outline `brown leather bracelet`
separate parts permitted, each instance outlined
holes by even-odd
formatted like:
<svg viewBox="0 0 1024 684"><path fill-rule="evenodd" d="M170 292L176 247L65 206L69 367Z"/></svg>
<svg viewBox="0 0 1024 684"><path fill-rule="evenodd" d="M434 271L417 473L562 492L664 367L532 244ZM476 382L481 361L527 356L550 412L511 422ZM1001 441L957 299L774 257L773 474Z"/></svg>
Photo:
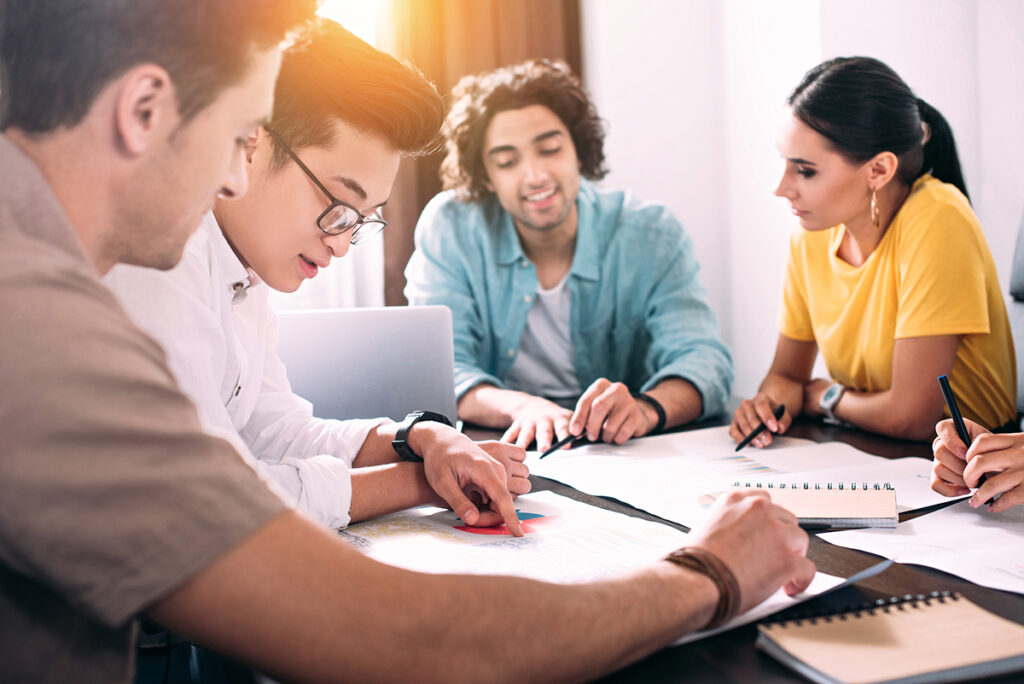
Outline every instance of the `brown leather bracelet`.
<svg viewBox="0 0 1024 684"><path fill-rule="evenodd" d="M702 629L713 629L731 620L739 611L741 603L740 589L733 573L718 557L705 549L698 547L683 547L667 555L665 560L707 576L715 584L719 594L718 603L711 619Z"/></svg>

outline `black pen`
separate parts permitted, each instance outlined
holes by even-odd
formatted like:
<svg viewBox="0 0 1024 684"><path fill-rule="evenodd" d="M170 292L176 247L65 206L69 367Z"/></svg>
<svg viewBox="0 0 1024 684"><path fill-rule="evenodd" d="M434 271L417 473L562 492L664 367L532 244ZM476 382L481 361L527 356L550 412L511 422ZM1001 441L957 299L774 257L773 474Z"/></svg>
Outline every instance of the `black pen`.
<svg viewBox="0 0 1024 684"><path fill-rule="evenodd" d="M941 391L958 436L964 445L969 448L972 442L961 414L959 410L957 402L946 375L942 375L937 378ZM979 479L979 488L986 480L986 476L983 472ZM986 501L986 505L992 505L995 501L994 497Z"/></svg>
<svg viewBox="0 0 1024 684"><path fill-rule="evenodd" d="M541 454L539 458L542 459L550 455L581 436L569 434L567 436L557 441Z"/></svg>
<svg viewBox="0 0 1024 684"><path fill-rule="evenodd" d="M765 421L761 421L759 425L752 430L735 448L737 452L746 446L756 437L767 428ZM784 404L780 404L774 409L773 414L776 420L780 420L785 411L785 407Z"/></svg>

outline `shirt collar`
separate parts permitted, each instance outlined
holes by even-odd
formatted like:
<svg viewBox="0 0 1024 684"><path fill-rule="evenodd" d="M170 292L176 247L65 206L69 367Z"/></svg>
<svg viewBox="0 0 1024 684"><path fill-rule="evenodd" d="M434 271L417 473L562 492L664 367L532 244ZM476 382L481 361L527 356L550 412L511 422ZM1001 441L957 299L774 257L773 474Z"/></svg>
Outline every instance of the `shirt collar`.
<svg viewBox="0 0 1024 684"><path fill-rule="evenodd" d="M575 252L570 274L580 278L594 281L598 280L599 273L598 244L596 219L594 210L595 194L592 186L588 181L581 179L580 189L577 200L578 224Z"/></svg>
<svg viewBox="0 0 1024 684"><path fill-rule="evenodd" d="M598 247L592 223L594 219L593 210L594 193L591 184L582 178L577 199L578 224L575 250L570 274L589 280L598 280ZM492 205L485 208L485 212L492 210L500 212L498 220L500 226L495 249L495 258L499 264L508 265L527 259L522 249L512 216L502 208L496 197L491 197L486 201Z"/></svg>
<svg viewBox="0 0 1024 684"><path fill-rule="evenodd" d="M216 271L214 275L219 287L223 287L232 297L232 303L237 304L244 300L250 288L259 285L262 281L252 268L243 265L227 240L212 211L204 215L200 229L206 233L216 257Z"/></svg>

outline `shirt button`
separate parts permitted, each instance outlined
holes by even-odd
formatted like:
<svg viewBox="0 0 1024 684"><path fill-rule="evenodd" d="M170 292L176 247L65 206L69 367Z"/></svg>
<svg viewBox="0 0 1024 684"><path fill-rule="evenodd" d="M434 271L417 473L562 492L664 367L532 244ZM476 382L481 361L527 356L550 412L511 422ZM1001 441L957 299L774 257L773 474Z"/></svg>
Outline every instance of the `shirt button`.
<svg viewBox="0 0 1024 684"><path fill-rule="evenodd" d="M510 348L510 349L507 350L507 354L509 357L513 357L515 354L515 350Z"/></svg>
<svg viewBox="0 0 1024 684"><path fill-rule="evenodd" d="M532 296L530 295L524 295L523 300L526 303L530 303L532 300Z"/></svg>

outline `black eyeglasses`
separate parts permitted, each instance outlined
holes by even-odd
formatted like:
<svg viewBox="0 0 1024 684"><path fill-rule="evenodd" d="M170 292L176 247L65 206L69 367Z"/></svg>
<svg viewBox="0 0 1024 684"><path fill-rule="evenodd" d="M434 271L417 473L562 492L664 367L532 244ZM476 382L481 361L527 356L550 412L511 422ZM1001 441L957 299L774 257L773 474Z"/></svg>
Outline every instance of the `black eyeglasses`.
<svg viewBox="0 0 1024 684"><path fill-rule="evenodd" d="M263 127L287 153L330 201L330 205L317 217L317 226L325 234L335 236L353 229L350 244L358 244L380 232L388 223L377 213L366 217L355 207L334 197L312 172L280 137L268 126Z"/></svg>

